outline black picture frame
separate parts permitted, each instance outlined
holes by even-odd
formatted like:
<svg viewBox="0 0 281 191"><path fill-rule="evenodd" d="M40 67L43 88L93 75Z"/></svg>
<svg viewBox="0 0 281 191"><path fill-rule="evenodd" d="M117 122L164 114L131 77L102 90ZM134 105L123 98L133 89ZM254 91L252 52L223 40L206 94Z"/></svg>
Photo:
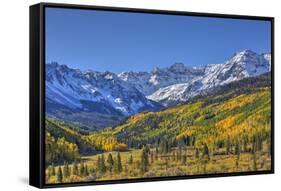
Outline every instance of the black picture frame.
<svg viewBox="0 0 281 191"><path fill-rule="evenodd" d="M30 185L41 188L94 185L104 184L127 183L138 182L159 181L185 179L217 177L238 176L247 175L270 174L274 173L274 17L266 17L242 15L221 14L188 12L163 10L143 9L116 7L91 6L85 5L62 4L48 3L40 3L35 5L30 6L30 86L30 126L29 169L29 181ZM45 9L47 7L75 9L96 10L136 13L146 13L170 15L193 16L237 19L258 20L271 21L271 27L271 87L271 110L272 114L271 123L272 127L271 134L271 170L260 171L240 172L214 174L196 175L182 176L164 177L150 178L128 179L121 180L101 181L71 183L49 184L45 184L45 149L44 145L45 141L45 65Z"/></svg>

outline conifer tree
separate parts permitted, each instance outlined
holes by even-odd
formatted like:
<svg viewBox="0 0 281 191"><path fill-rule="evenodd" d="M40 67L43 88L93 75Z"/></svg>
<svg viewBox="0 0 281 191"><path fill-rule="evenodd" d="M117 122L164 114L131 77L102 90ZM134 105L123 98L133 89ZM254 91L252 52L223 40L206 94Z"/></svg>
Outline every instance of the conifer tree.
<svg viewBox="0 0 281 191"><path fill-rule="evenodd" d="M67 162L66 166L67 170L66 173L67 171L67 176L71 176L69 175L71 174L69 164Z"/></svg>
<svg viewBox="0 0 281 191"><path fill-rule="evenodd" d="M106 172L105 159L103 154L102 154L100 159L99 170L100 173L105 173Z"/></svg>
<svg viewBox="0 0 281 191"><path fill-rule="evenodd" d="M187 161L187 157L186 152L182 157L182 164L185 165L186 165Z"/></svg>
<svg viewBox="0 0 281 191"><path fill-rule="evenodd" d="M252 145L251 152L253 155L256 151L256 139L254 136L252 139Z"/></svg>
<svg viewBox="0 0 281 191"><path fill-rule="evenodd" d="M144 149L142 150L141 161L141 172L144 173L148 171L149 160L148 159L148 154L146 150Z"/></svg>
<svg viewBox="0 0 281 191"><path fill-rule="evenodd" d="M83 176L89 176L89 173L87 163L84 168L84 172Z"/></svg>
<svg viewBox="0 0 281 191"><path fill-rule="evenodd" d="M199 157L199 149L197 147L195 150L195 158L198 159Z"/></svg>
<svg viewBox="0 0 281 191"><path fill-rule="evenodd" d="M235 147L235 153L237 156L238 161L240 157L240 145L238 141L237 140Z"/></svg>
<svg viewBox="0 0 281 191"><path fill-rule="evenodd" d="M118 152L116 159L114 163L114 171L115 173L119 173L122 172L122 165L120 153Z"/></svg>
<svg viewBox="0 0 281 191"><path fill-rule="evenodd" d="M248 140L247 136L244 136L243 139L243 152L247 152L247 148Z"/></svg>
<svg viewBox="0 0 281 191"><path fill-rule="evenodd" d="M133 157L131 153L128 163L131 165L133 164Z"/></svg>
<svg viewBox="0 0 281 191"><path fill-rule="evenodd" d="M268 149L267 147L268 156L271 156L271 142L272 141L268 140Z"/></svg>
<svg viewBox="0 0 281 191"><path fill-rule="evenodd" d="M163 140L160 145L161 151L161 153L165 153L164 154L168 153L169 149L168 141L167 140Z"/></svg>
<svg viewBox="0 0 281 191"><path fill-rule="evenodd" d="M165 158L165 169L168 170L169 166L168 160L169 159Z"/></svg>
<svg viewBox="0 0 281 191"><path fill-rule="evenodd" d="M258 133L257 136L257 149L258 151L262 151L263 147L262 137L261 133Z"/></svg>
<svg viewBox="0 0 281 191"><path fill-rule="evenodd" d="M177 154L177 161L180 161L182 157L182 146L180 144L179 149L179 150Z"/></svg>
<svg viewBox="0 0 281 191"><path fill-rule="evenodd" d="M85 172L84 171L85 169L83 161L82 163L81 161L80 166L79 172L80 176L83 176Z"/></svg>
<svg viewBox="0 0 281 191"><path fill-rule="evenodd" d="M70 172L69 168L68 163L65 162L63 168L63 176L66 177L70 176Z"/></svg>
<svg viewBox="0 0 281 191"><path fill-rule="evenodd" d="M97 160L97 164L96 167L97 165L97 170L100 171L101 167L101 158L102 157L98 156Z"/></svg>
<svg viewBox="0 0 281 191"><path fill-rule="evenodd" d="M54 163L52 163L51 168L51 175L54 176L56 175L55 166L54 168Z"/></svg>
<svg viewBox="0 0 281 191"><path fill-rule="evenodd" d="M78 166L76 160L73 165L73 175L78 175Z"/></svg>
<svg viewBox="0 0 281 191"><path fill-rule="evenodd" d="M208 144L204 144L203 151L203 156L207 157L208 160L210 158L209 153L209 149L207 145Z"/></svg>
<svg viewBox="0 0 281 191"><path fill-rule="evenodd" d="M169 141L166 141L166 146L167 148L166 149L168 154L171 150L171 146Z"/></svg>
<svg viewBox="0 0 281 191"><path fill-rule="evenodd" d="M154 162L154 156L152 151L150 154L151 162L152 165Z"/></svg>
<svg viewBox="0 0 281 191"><path fill-rule="evenodd" d="M238 170L239 164L239 158L237 157L235 162L236 170Z"/></svg>
<svg viewBox="0 0 281 191"><path fill-rule="evenodd" d="M62 182L63 178L62 170L60 166L58 167L57 176L57 182L60 183Z"/></svg>
<svg viewBox="0 0 281 191"><path fill-rule="evenodd" d="M158 145L157 143L155 151L157 153L155 153L157 156L159 151L158 150Z"/></svg>
<svg viewBox="0 0 281 191"><path fill-rule="evenodd" d="M230 142L230 138L228 137L226 141L226 154L228 155L230 152L231 147Z"/></svg>
<svg viewBox="0 0 281 191"><path fill-rule="evenodd" d="M107 160L108 168L109 171L112 172L112 170L114 163L113 158L111 153L109 153L108 156Z"/></svg>

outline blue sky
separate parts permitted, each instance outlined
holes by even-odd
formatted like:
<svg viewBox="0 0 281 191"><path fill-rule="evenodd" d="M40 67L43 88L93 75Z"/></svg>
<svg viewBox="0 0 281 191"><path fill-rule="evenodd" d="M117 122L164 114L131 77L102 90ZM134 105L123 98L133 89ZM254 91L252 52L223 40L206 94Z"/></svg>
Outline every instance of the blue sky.
<svg viewBox="0 0 281 191"><path fill-rule="evenodd" d="M109 71L117 73L124 71L149 71L156 67L167 67L176 62L181 62L186 65L193 66L215 63L222 63L236 52L246 49L250 49L258 53L270 52L270 21L260 21L233 19L229 19L198 17L192 17L165 15L116 12L95 11L91 10L69 9L46 8L46 62L56 61L61 64L65 64L73 68L79 68L83 70L90 69L98 71Z"/></svg>

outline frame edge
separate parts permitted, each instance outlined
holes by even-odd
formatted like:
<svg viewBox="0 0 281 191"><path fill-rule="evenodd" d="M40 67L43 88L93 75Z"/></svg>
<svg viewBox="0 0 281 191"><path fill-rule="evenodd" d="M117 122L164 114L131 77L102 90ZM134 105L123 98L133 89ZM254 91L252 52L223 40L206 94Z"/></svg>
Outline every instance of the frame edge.
<svg viewBox="0 0 281 191"><path fill-rule="evenodd" d="M30 84L29 91L29 185L34 186L38 188L42 188L41 163L41 151L40 144L41 140L40 136L41 132L40 117L41 115L39 103L40 105L40 54L41 46L40 37L41 39L40 28L41 22L40 15L41 9L40 11L41 4L36 4L29 7L29 39L29 47L30 53L29 58L30 66L29 73L30 71L29 78L29 86Z"/></svg>

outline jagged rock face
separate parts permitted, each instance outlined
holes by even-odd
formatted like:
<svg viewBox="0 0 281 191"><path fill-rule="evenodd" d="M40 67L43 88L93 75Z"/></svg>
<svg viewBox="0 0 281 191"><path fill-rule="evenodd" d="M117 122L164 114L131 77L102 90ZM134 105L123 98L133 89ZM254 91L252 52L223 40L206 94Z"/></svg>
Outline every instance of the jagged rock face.
<svg viewBox="0 0 281 191"><path fill-rule="evenodd" d="M121 73L118 75L122 80L134 85L137 89L145 95L148 96L152 94L160 88L166 87L170 85L188 82L193 79L193 78L198 76L203 75L204 71L200 68L194 68L188 67L181 63L175 63L169 67L160 69L161 68L155 68L153 71L149 72L125 72Z"/></svg>
<svg viewBox="0 0 281 191"><path fill-rule="evenodd" d="M132 85L121 80L116 74L109 72L98 72L90 71L82 72L82 71L69 68L65 65L59 65L56 63L46 64L46 97L47 101L61 105L75 110L88 111L93 111L98 113L107 114L122 115L127 116L145 110L152 110L156 109L160 106L153 101L149 100Z"/></svg>
<svg viewBox="0 0 281 191"><path fill-rule="evenodd" d="M165 68L156 68L149 72L123 72L119 74L108 72L86 71L82 71L78 69L72 69L65 65L60 65L56 63L46 64L46 107L47 113L54 113L62 108L77 112L92 112L104 115L127 116L146 110L156 111L164 106L168 106L186 101L204 91L209 89L248 77L256 76L271 71L271 54L258 54L249 50L245 50L234 54L229 60L222 64L212 64L199 67L188 67L181 63L177 63Z"/></svg>

